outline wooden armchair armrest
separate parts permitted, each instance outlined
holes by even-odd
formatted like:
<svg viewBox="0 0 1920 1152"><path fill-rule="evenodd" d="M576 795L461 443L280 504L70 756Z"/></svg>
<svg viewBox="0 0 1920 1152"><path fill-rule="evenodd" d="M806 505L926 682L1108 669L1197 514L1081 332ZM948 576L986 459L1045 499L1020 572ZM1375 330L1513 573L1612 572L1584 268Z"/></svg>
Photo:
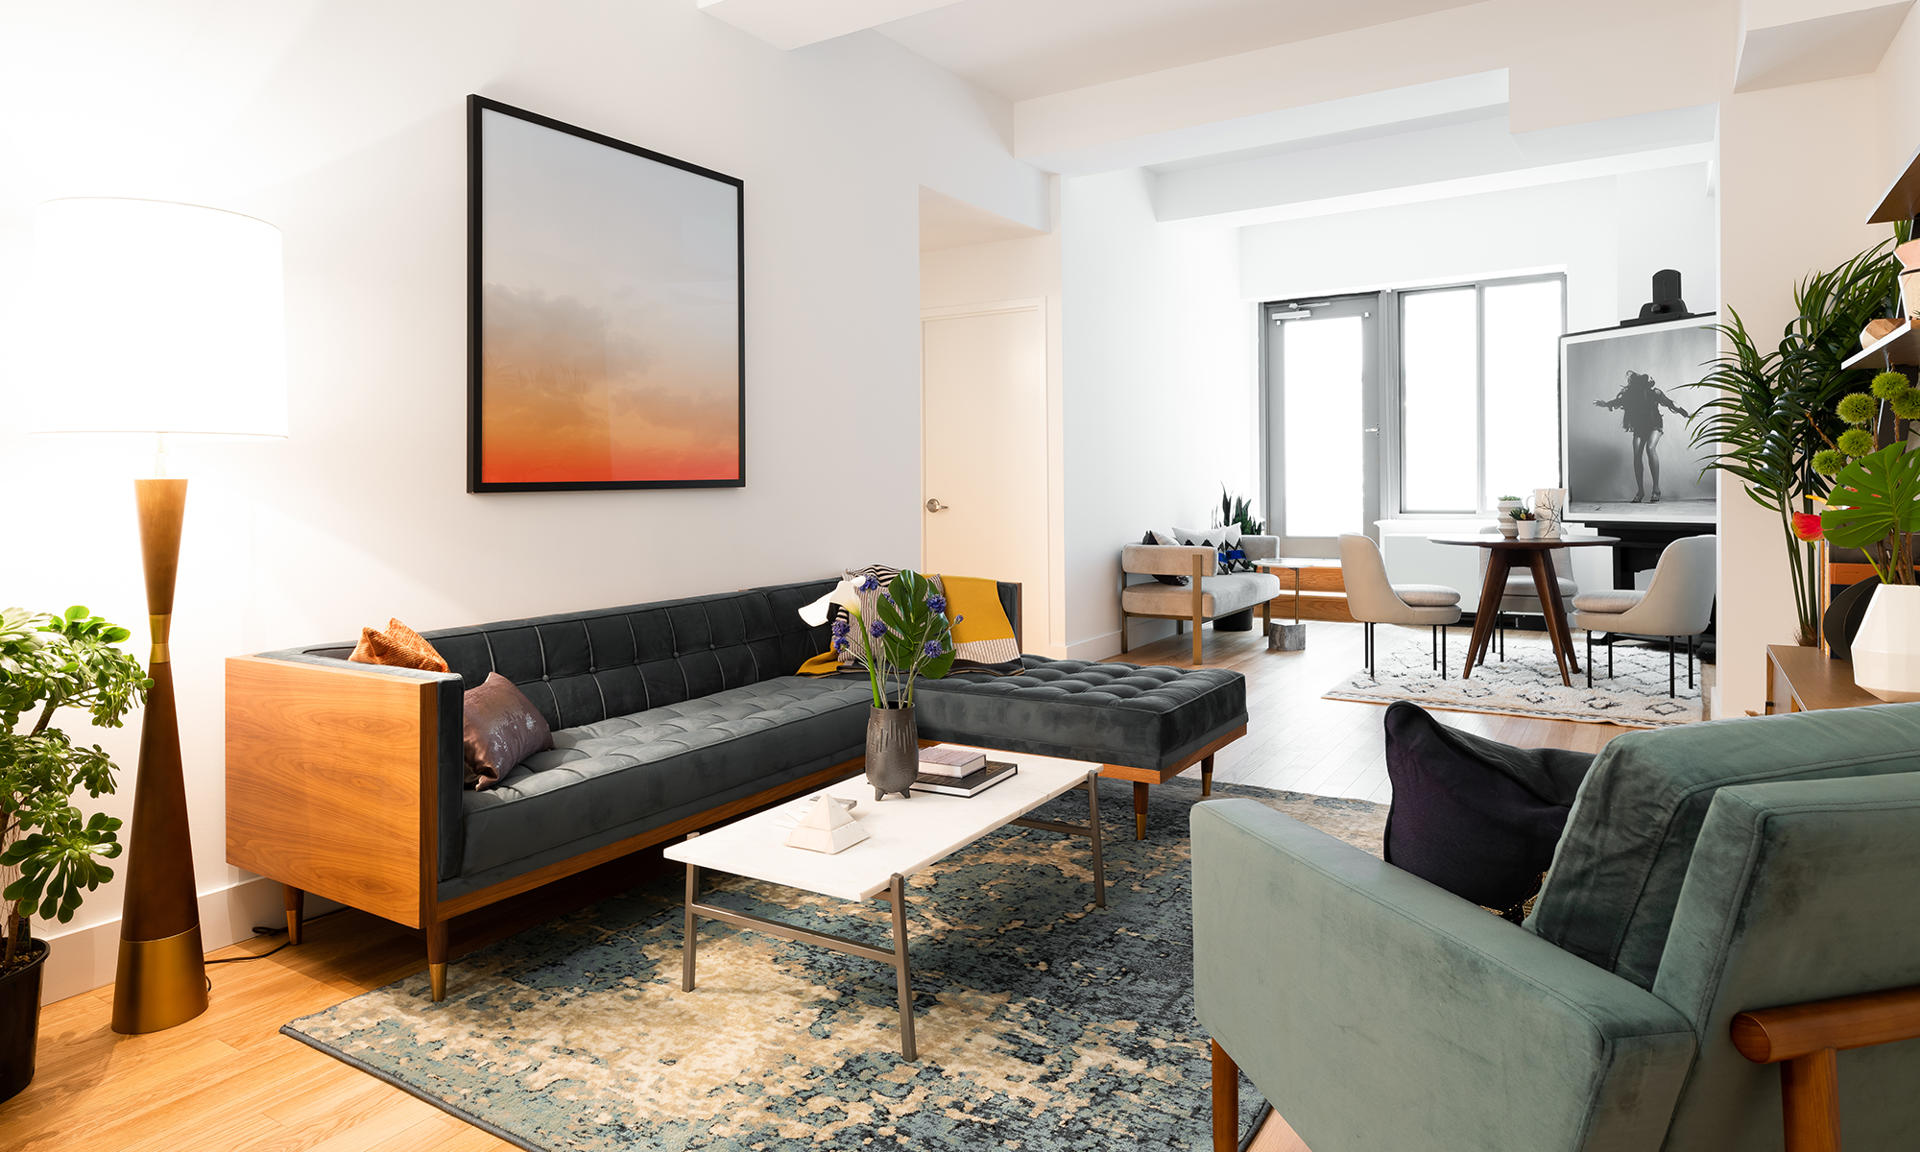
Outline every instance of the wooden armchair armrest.
<svg viewBox="0 0 1920 1152"><path fill-rule="evenodd" d="M1786 1152L1840 1152L1840 1130L1837 1052L1920 1038L1920 986L1909 987L1739 1013L1729 1028L1735 1048L1751 1062L1781 1065L1783 1110Z"/></svg>

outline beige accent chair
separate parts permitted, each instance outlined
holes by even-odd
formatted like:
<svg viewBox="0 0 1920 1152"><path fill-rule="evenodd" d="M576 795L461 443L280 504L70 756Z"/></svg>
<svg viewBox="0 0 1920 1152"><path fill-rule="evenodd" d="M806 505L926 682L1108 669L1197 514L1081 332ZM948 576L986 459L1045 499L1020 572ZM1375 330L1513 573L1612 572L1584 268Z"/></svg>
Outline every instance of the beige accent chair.
<svg viewBox="0 0 1920 1152"><path fill-rule="evenodd" d="M1207 546L1127 544L1121 553L1121 653L1129 651L1127 630L1130 616L1174 620L1178 632L1192 624L1192 664L1202 664L1202 623L1258 606L1263 637L1270 621L1270 602L1281 593L1279 576L1261 571L1217 575L1217 550ZM1239 544L1249 560L1269 559L1278 556L1278 537L1243 534ZM1132 581L1133 576L1187 576L1186 586L1169 585L1156 580Z"/></svg>
<svg viewBox="0 0 1920 1152"><path fill-rule="evenodd" d="M1717 583L1717 535L1701 535L1675 540L1664 549L1647 590L1614 590L1578 595L1573 602L1573 626L1586 630L1588 687L1593 685L1594 631L1605 632L1610 678L1613 674L1613 645L1621 635L1666 637L1669 651L1669 695L1676 695L1675 649L1680 638L1685 637L1689 688L1694 687L1694 638L1706 632L1711 623Z"/></svg>
<svg viewBox="0 0 1920 1152"><path fill-rule="evenodd" d="M1446 649L1446 628L1461 619L1459 590L1439 585L1413 584L1391 585L1378 547L1370 537L1350 533L1339 538L1341 564L1348 610L1354 619L1364 624L1366 668L1369 676L1375 676L1375 624L1428 625L1433 633L1433 660L1443 679L1447 676Z"/></svg>

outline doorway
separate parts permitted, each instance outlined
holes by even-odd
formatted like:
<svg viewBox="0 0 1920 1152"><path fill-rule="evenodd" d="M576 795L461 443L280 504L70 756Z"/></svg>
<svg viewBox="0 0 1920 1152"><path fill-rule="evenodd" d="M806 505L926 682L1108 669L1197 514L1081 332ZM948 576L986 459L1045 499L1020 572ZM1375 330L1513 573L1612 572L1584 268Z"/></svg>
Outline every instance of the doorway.
<svg viewBox="0 0 1920 1152"><path fill-rule="evenodd" d="M1330 557L1338 555L1338 536L1349 533L1372 534L1381 509L1380 460L1382 397L1378 330L1381 297L1370 294L1308 302L1269 303L1263 307L1263 403L1267 425L1266 507L1283 555Z"/></svg>
<svg viewBox="0 0 1920 1152"><path fill-rule="evenodd" d="M1048 526L1050 470L1048 447L1047 315L1044 300L1024 300L928 311L922 315L923 428L922 565L927 572L989 577L1023 584L1023 627L1028 651L1039 651L1048 633Z"/></svg>

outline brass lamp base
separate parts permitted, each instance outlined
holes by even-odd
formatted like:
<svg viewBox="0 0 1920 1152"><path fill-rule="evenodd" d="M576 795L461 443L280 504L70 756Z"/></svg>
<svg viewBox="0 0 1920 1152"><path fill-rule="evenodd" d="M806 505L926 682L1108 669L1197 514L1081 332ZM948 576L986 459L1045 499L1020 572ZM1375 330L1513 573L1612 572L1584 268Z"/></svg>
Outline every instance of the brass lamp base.
<svg viewBox="0 0 1920 1152"><path fill-rule="evenodd" d="M120 940L111 1026L115 1033L138 1034L167 1029L198 1016L208 1008L200 927L196 924L186 931L160 940Z"/></svg>

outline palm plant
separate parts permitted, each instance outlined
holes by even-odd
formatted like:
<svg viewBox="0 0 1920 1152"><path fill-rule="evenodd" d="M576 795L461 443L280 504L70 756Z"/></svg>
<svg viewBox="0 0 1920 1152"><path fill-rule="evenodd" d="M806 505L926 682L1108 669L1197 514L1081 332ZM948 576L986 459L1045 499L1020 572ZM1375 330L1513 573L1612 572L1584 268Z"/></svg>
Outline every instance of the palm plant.
<svg viewBox="0 0 1920 1152"><path fill-rule="evenodd" d="M1819 642L1820 600L1817 545L1796 533L1794 517L1812 515L1814 501L1827 495L1830 481L1812 467L1814 455L1830 447L1847 426L1834 410L1841 396L1866 388L1874 370L1845 368L1843 361L1857 350L1859 334L1871 319L1888 314L1898 296L1899 264L1890 249L1908 238L1910 226L1902 223L1893 239L1877 244L1833 269L1813 273L1795 285L1795 314L1774 348L1762 350L1738 314L1729 308L1730 322L1715 326L1727 345L1700 382L1719 394L1701 407L1691 442L1711 455L1707 465L1740 479L1749 498L1778 515L1789 560L1801 645Z"/></svg>

